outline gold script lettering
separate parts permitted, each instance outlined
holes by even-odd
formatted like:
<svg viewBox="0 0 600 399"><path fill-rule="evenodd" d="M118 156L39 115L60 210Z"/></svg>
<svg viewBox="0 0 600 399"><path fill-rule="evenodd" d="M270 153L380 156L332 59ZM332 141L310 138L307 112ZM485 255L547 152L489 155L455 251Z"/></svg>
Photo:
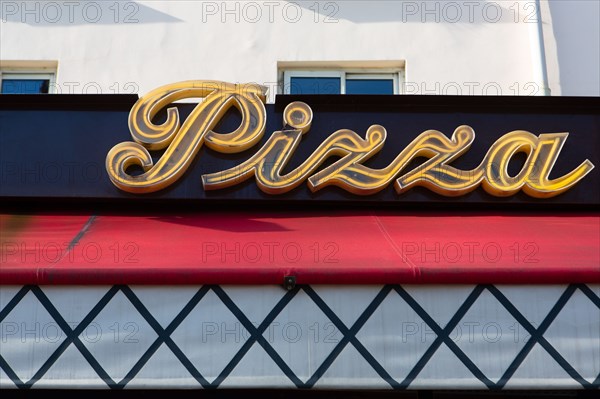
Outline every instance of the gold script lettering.
<svg viewBox="0 0 600 399"><path fill-rule="evenodd" d="M297 168L285 175L281 176L281 171L287 164L300 143L302 135L309 131L312 120L312 111L309 106L303 103L296 102L289 105L284 112L284 124L289 129L275 132L258 152L243 164L231 169L213 174L203 175L203 185L206 190L214 190L240 183L254 175L260 189L265 193L276 194L287 192L295 188L308 178L326 159L332 156L342 157L341 161L348 163L365 160L381 148L386 136L385 128L378 126L372 126L367 133L367 140L363 139L355 133L349 130L340 130L330 136Z"/></svg>
<svg viewBox="0 0 600 399"><path fill-rule="evenodd" d="M423 186L443 196L461 196L481 186L490 194L499 197L512 196L521 190L531 197L548 198L561 194L574 186L595 167L588 159L570 173L554 179L549 177L567 139L568 133L533 134L525 131L512 131L499 138L491 147L478 167L465 171L448 165L468 151L475 139L475 132L467 125L457 127L451 138L436 130L425 131L415 138L388 166L381 169L373 169L363 164L382 149L387 137L386 128L374 124L367 130L365 139L355 132L345 129L334 132L298 167L286 174L281 174L312 125L313 115L311 108L305 103L295 102L286 107L283 118L284 128L273 133L262 147L246 161L231 169L201 176L204 190L216 190L236 185L254 176L259 189L268 194L281 194L294 189L307 180L312 193L332 185L357 195L373 195L393 183L397 193L401 194L415 186ZM122 190L134 193L148 193L166 188L182 176L196 156L203 142L212 150L222 153L235 153L249 149L261 140L266 126L265 88L251 85L245 86L213 81L191 81L165 86L155 90L140 99L130 111L129 126L134 142L119 143L107 154L106 167L112 182ZM181 127L177 108L167 108L167 121L157 126L151 121L161 109L177 100L195 97L203 98ZM231 107L236 107L243 117L240 127L232 133L218 134L212 130ZM509 163L517 153L526 153L527 159L517 175L511 176L508 171ZM421 156L429 159L418 167L399 176L410 163ZM126 174L131 165L141 166L145 172L137 176ZM163 155L154 165L149 151L166 149ZM330 157L340 158L320 172L316 170Z"/></svg>
<svg viewBox="0 0 600 399"><path fill-rule="evenodd" d="M165 86L151 92L138 100L131 110L129 117L129 129L135 142L124 142L112 148L106 157L106 168L113 184L125 191L135 193L149 193L164 189L179 179L185 172L193 160L203 143L213 150L223 153L234 153L243 151L255 145L263 136L266 124L266 114L264 106L266 88L254 85L244 86L215 81L190 81ZM202 102L197 105L181 127L177 108L168 108L167 119L162 125L156 125L151 121L163 107L175 101L187 98L203 98ZM238 129L228 134L219 134L211 131L231 107L236 107L242 115L242 123ZM148 150L160 150L167 148L160 160L154 165ZM143 167L144 173L138 176L131 176L125 171L132 165Z"/></svg>

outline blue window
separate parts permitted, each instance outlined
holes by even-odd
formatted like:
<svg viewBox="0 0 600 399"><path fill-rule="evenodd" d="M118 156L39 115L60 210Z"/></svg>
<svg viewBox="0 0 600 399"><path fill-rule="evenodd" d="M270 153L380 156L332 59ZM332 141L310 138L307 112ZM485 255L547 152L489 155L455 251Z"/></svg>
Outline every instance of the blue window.
<svg viewBox="0 0 600 399"><path fill-rule="evenodd" d="M1 85L1 94L43 94L49 92L49 87L50 83L49 79L19 79L3 78Z"/></svg>
<svg viewBox="0 0 600 399"><path fill-rule="evenodd" d="M346 78L346 94L375 94L390 95L394 94L394 79L354 79Z"/></svg>
<svg viewBox="0 0 600 399"><path fill-rule="evenodd" d="M0 94L44 94L54 92L55 73L51 72L6 71L5 71L0 70Z"/></svg>
<svg viewBox="0 0 600 399"><path fill-rule="evenodd" d="M331 70L315 71L294 70L290 71L284 71L284 94L331 94L335 95L344 94L362 94L389 95L398 94L399 90L399 73L351 73L344 71L335 71Z"/></svg>

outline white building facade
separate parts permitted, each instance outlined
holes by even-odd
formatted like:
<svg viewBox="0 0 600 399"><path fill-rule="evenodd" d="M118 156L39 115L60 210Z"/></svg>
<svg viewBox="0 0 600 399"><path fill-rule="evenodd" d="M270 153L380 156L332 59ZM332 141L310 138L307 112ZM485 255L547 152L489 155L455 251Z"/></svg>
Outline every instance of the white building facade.
<svg viewBox="0 0 600 399"><path fill-rule="evenodd" d="M47 80L50 93L145 93L156 87L175 81L209 79L240 83L254 82L270 87L269 101L273 103L275 94L294 92L292 77L334 77L342 81L332 89L345 94L345 79L390 79L396 94L600 96L599 26L600 2L596 0L574 1L559 0L545 1L313 1L6 1L1 1L0 65L5 92L28 90L10 84L15 79Z"/></svg>

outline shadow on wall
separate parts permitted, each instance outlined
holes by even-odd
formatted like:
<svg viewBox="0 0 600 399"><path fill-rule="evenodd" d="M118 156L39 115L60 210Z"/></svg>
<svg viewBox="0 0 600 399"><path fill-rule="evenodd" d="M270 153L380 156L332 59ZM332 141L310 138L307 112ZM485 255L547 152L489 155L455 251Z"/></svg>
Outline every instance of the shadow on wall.
<svg viewBox="0 0 600 399"><path fill-rule="evenodd" d="M281 17L286 21L292 23L310 19L317 23L335 23L342 20L358 23L394 22L413 23L476 24L515 23L527 16L527 11L519 10L515 2L505 2L494 0L455 1L437 0L342 0L326 1L304 0L279 0L266 2L238 0L211 0L190 4L189 23L203 23L209 18L220 21L235 19L249 23L257 22L255 16L260 15L259 21L267 21ZM3 1L0 8L0 16L3 22L11 22L24 23L32 26L97 24L101 25L120 24L137 24L182 22L182 20L150 7L154 4L159 5L169 0L139 1L57 1Z"/></svg>
<svg viewBox="0 0 600 399"><path fill-rule="evenodd" d="M9 22L23 23L33 26L58 26L81 25L117 25L159 23L175 23L184 21L135 1L88 1L84 2L76 1L69 2L17 1L1 1L0 6L0 18L2 23Z"/></svg>
<svg viewBox="0 0 600 399"><path fill-rule="evenodd" d="M562 96L600 96L600 0L584 0L578 1L554 0L549 3L557 49Z"/></svg>
<svg viewBox="0 0 600 399"><path fill-rule="evenodd" d="M282 12L286 13L289 18L294 18L296 12L290 8L299 6L304 10L303 14L307 13L314 17L315 22L334 23L341 19L359 23L387 22L422 23L471 24L494 23L515 23L515 18L523 17L516 8L510 8L514 3L489 0L455 1L438 0L434 1L410 0L349 0L323 1L317 2L313 0L286 0L286 4L282 6Z"/></svg>

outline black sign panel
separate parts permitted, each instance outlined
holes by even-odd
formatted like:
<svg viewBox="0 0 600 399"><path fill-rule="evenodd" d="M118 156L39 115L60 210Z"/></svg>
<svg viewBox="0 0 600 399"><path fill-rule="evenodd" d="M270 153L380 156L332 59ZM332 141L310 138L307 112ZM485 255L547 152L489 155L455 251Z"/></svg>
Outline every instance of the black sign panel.
<svg viewBox="0 0 600 399"><path fill-rule="evenodd" d="M116 144L131 140L127 122L130 109L137 98L133 96L102 95L98 96L59 95L33 96L0 96L0 198L37 200L56 199L74 199L90 201L115 200L138 203L150 200L172 202L183 201L287 203L291 201L316 204L346 202L371 204L402 205L461 204L493 207L500 204L563 205L598 206L600 201L600 102L597 98L409 96L278 96L276 104L266 106L267 127L262 142L239 154L222 154L203 146L187 171L177 182L161 191L145 194L134 194L123 191L112 184L105 167L106 155ZM501 197L490 195L480 187L462 196L450 197L438 194L423 187L415 187L401 194L396 193L392 184L374 195L362 196L331 186L313 193L305 182L291 191L279 195L267 194L259 189L253 177L239 184L219 190L204 191L201 176L235 167L250 158L269 138L273 132L283 130L283 108L294 101L302 101L312 108L314 115L311 130L304 135L285 170L292 170L306 160L325 139L340 129L349 129L364 138L369 127L376 124L385 127L388 135L383 148L363 165L376 169L384 168L422 132L434 129L450 137L457 127L468 124L477 135L470 149L449 164L461 170L471 170L479 165L492 145L502 136L516 130L528 131L536 136L545 133L570 133L550 175L550 179L568 174L588 159L596 167L569 190L553 198L534 198L521 191L511 196ZM235 130L242 119L234 110L225 115L214 131L226 133ZM524 154L515 154L507 169L511 176L518 174L527 158ZM181 120L185 120L194 108L194 104L178 104ZM402 173L417 167L428 159L422 157L412 160ZM340 157L328 159L318 170L331 164ZM164 110L156 116L157 122L166 117ZM155 163L162 154L156 151L153 155Z"/></svg>

